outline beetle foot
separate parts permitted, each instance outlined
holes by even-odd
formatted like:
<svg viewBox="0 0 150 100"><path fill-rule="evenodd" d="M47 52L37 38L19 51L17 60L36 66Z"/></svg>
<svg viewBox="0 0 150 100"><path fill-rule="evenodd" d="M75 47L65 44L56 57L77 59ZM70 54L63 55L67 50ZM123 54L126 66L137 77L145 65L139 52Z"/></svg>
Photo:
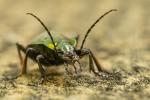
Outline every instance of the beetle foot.
<svg viewBox="0 0 150 100"><path fill-rule="evenodd" d="M20 74L16 76L9 78L12 80L14 80L24 75L25 74Z"/></svg>
<svg viewBox="0 0 150 100"><path fill-rule="evenodd" d="M95 75L96 76L103 78L108 78L110 74L111 73L105 72L100 72L92 71Z"/></svg>
<svg viewBox="0 0 150 100"><path fill-rule="evenodd" d="M42 84L48 81L48 80L47 76L42 76L40 80L39 79L38 84Z"/></svg>
<svg viewBox="0 0 150 100"><path fill-rule="evenodd" d="M70 74L69 70L67 69L69 68L65 68L65 72L68 76Z"/></svg>
<svg viewBox="0 0 150 100"><path fill-rule="evenodd" d="M65 68L65 74L68 75L73 75L72 71L68 68ZM75 72L77 75L77 70L74 66Z"/></svg>

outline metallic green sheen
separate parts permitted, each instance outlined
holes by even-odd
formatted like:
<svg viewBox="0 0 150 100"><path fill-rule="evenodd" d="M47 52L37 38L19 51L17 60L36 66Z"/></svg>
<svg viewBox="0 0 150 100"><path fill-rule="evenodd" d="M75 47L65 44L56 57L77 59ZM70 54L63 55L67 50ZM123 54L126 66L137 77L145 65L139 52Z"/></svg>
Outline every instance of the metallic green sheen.
<svg viewBox="0 0 150 100"><path fill-rule="evenodd" d="M52 35L55 43L56 45L56 49L58 49L58 50L62 48L62 46L67 45L68 44L74 46L72 47L76 47L77 43L77 41L78 35L74 36L70 38L67 37L62 34L53 32L51 32ZM53 46L52 42L49 36L46 32L45 32L41 34L36 37L32 40L30 44L42 44L49 48L54 50L54 47L49 47L49 45L52 45Z"/></svg>

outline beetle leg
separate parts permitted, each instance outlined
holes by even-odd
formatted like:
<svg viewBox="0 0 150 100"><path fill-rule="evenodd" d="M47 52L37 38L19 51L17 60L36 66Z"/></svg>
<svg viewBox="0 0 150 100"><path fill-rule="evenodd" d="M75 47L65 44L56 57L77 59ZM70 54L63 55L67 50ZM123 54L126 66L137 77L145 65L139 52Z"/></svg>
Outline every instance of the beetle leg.
<svg viewBox="0 0 150 100"><path fill-rule="evenodd" d="M101 67L101 66L98 61L94 55L91 51L92 50L87 49L83 49L82 53L84 53L81 55L89 55L89 71L91 71L95 74L99 74L97 73L99 72L103 72L102 68ZM98 72L96 72L94 67L94 63L95 64L98 71Z"/></svg>
<svg viewBox="0 0 150 100"><path fill-rule="evenodd" d="M41 72L41 77L45 79L43 80L42 81L42 82L46 80L47 76L46 78L46 73L40 62L41 62L42 59L44 59L43 55L38 55L36 58L39 68L40 74Z"/></svg>
<svg viewBox="0 0 150 100"><path fill-rule="evenodd" d="M95 75L99 75L98 72L95 71L94 66L93 60L91 55L89 55L89 71L91 72L92 71Z"/></svg>
<svg viewBox="0 0 150 100"><path fill-rule="evenodd" d="M73 65L74 69L76 74L77 74L77 69L74 63Z"/></svg>
<svg viewBox="0 0 150 100"><path fill-rule="evenodd" d="M91 56L89 54L89 72L93 71L94 69L94 64Z"/></svg>
<svg viewBox="0 0 150 100"><path fill-rule="evenodd" d="M26 51L25 59L24 59L22 68L21 75L26 74L27 64L28 57L29 53L30 52L34 50L33 48L28 48Z"/></svg>
<svg viewBox="0 0 150 100"><path fill-rule="evenodd" d="M79 65L80 69L81 73L82 72L82 68L80 63L81 62L77 61Z"/></svg>
<svg viewBox="0 0 150 100"><path fill-rule="evenodd" d="M90 52L90 54L93 59L94 63L95 63L97 68L99 72L102 72L103 71L100 64L92 52Z"/></svg>
<svg viewBox="0 0 150 100"><path fill-rule="evenodd" d="M65 71L68 75L70 73L68 69L68 64L66 63L64 63Z"/></svg>
<svg viewBox="0 0 150 100"><path fill-rule="evenodd" d="M89 70L90 72L94 72L95 70L94 69L94 65L91 55L89 55Z"/></svg>
<svg viewBox="0 0 150 100"><path fill-rule="evenodd" d="M91 51L92 50L84 48L80 50L75 51L77 52L77 53L80 57L81 58L86 55L90 56L89 57L89 71L91 71L95 74L98 75L100 74L98 72L103 72L104 72L100 64L94 55ZM94 67L94 63L96 66L97 69L99 71L97 72L96 73L96 71ZM109 72L105 71L107 73Z"/></svg>
<svg viewBox="0 0 150 100"><path fill-rule="evenodd" d="M23 58L21 54L21 52L22 50L25 54L26 50L21 44L17 43L16 43L18 54L20 60L20 64L23 65Z"/></svg>

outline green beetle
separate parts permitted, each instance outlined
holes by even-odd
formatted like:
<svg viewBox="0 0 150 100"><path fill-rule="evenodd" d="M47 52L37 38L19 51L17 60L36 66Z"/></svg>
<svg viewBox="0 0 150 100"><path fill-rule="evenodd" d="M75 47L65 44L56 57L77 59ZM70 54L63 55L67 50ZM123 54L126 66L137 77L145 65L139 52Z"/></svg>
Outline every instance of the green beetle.
<svg viewBox="0 0 150 100"><path fill-rule="evenodd" d="M41 73L41 77L45 79L46 78L46 74L44 69L43 66L47 66L64 64L65 66L66 72L68 72L68 68L67 70L69 64L73 65L76 73L77 73L76 67L75 65L76 61L79 65L80 66L80 70L82 70L81 67L79 60L83 57L87 55L89 56L89 70L93 72L93 73L97 75L98 73L102 71L101 66L96 58L90 49L83 48L83 46L87 37L91 30L104 16L113 11L116 11L116 9L111 9L98 18L91 26L86 33L84 38L79 49L77 49L78 36L76 36L72 38L68 38L61 35L57 33L58 34L49 31L47 27L44 24L38 17L31 13L26 13L37 19L45 29L48 34L44 33L43 33L34 39L33 40L27 47L23 47L21 44L17 43L16 43L19 56L22 67L22 70L20 75L26 74L27 65L27 61L28 57L35 61L38 64L40 73ZM21 54L21 51L25 53L25 57L24 60ZM95 64L98 71L97 73L94 67L94 63Z"/></svg>

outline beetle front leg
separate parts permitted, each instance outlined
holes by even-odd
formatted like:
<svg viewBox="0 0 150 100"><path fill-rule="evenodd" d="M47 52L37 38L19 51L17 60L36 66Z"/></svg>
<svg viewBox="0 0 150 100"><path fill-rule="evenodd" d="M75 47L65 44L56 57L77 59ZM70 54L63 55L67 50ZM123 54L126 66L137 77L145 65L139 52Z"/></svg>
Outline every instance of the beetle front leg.
<svg viewBox="0 0 150 100"><path fill-rule="evenodd" d="M92 71L95 75L99 75L99 73L95 71L94 66L93 60L91 55L89 53L89 71L91 72Z"/></svg>
<svg viewBox="0 0 150 100"><path fill-rule="evenodd" d="M89 55L89 70L96 74L98 73L95 71L94 64L95 64L98 71L99 72L103 72L103 71L100 64L94 55L91 51L92 50L88 49L85 48L83 49L80 51L81 50L77 51L77 52L80 57L82 57L86 55Z"/></svg>
<svg viewBox="0 0 150 100"><path fill-rule="evenodd" d="M89 55L89 72L94 71L94 65L91 55Z"/></svg>
<svg viewBox="0 0 150 100"><path fill-rule="evenodd" d="M91 51L90 50L90 55L93 59L94 63L95 63L97 68L99 72L103 72L103 71L100 64L97 59Z"/></svg>

